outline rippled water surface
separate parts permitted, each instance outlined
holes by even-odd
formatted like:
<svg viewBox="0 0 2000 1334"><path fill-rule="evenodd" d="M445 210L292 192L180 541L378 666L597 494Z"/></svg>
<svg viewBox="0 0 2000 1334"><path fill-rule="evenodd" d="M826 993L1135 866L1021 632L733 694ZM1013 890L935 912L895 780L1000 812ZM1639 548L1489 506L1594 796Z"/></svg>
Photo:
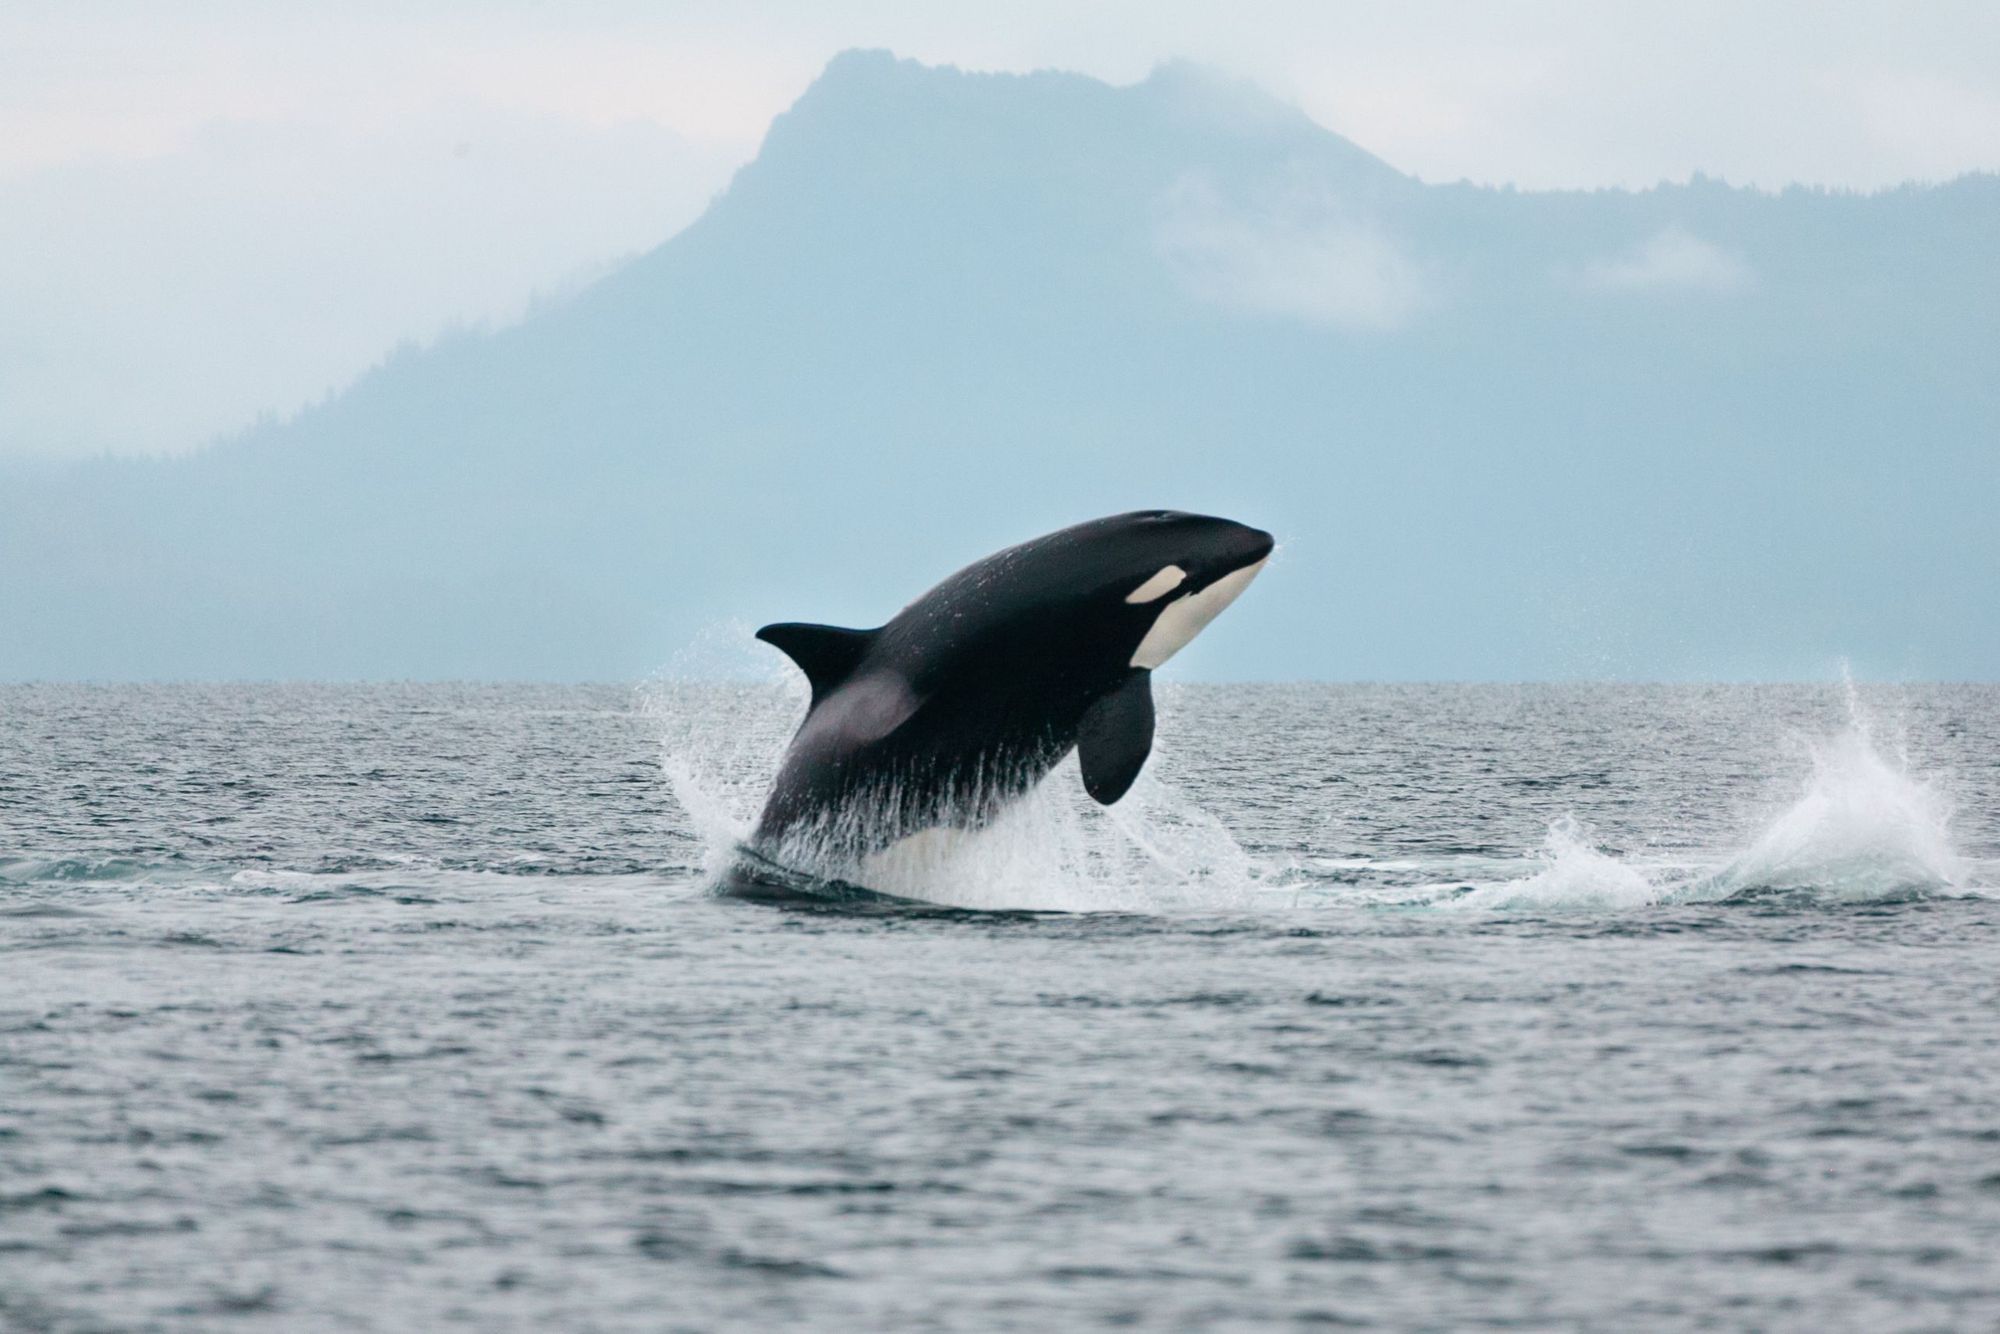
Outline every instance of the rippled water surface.
<svg viewBox="0 0 2000 1334"><path fill-rule="evenodd" d="M1110 813L1078 801L1073 767L1009 820L936 858L879 868L892 886L962 911L878 916L774 909L714 897L704 884L753 807L797 700L754 687L0 687L0 1329L1249 1328L1317 1324L1419 1328L1989 1328L2000 1322L2000 701L1996 688L1537 688L1199 687L1167 692L1154 770Z"/></svg>

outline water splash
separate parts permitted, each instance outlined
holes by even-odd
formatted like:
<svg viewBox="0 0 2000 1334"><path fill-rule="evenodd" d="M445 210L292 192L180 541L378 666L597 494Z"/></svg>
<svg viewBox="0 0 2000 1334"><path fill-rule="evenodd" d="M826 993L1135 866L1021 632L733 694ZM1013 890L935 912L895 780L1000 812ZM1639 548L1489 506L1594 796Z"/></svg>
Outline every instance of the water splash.
<svg viewBox="0 0 2000 1334"><path fill-rule="evenodd" d="M1848 682L1846 727L1806 747L1812 767L1801 791L1738 850L1676 864L1638 866L1601 848L1591 828L1570 815L1552 822L1531 871L1432 903L1450 909L1622 911L1666 903L1695 903L1777 892L1845 902L1978 892L1976 867L1958 855L1949 833L1951 803L1933 783L1915 774L1900 747L1885 748L1855 686ZM1290 870L1251 856L1219 821L1157 774L1159 757L1120 804L1102 809L1084 797L1073 758L977 829L932 829L854 865L838 864L810 844L780 850L785 865L898 896L954 907L1072 911L1231 911L1289 903L1298 887ZM804 685L786 663L743 649L750 636L737 626L713 632L682 658L688 679L661 679L644 691L645 708L659 730L669 788L695 830L712 878L729 869L747 838L807 698ZM1409 904L1408 890L1385 890L1379 902ZM1336 901L1368 906L1346 891Z"/></svg>
<svg viewBox="0 0 2000 1334"><path fill-rule="evenodd" d="M1728 897L1765 892L1797 892L1837 900L1869 900L1960 892L1968 888L1969 868L1953 846L1949 831L1951 803L1934 785L1913 775L1906 755L1885 756L1875 740L1872 720L1849 683L1849 722L1844 731L1811 747L1812 771L1804 792L1741 853L1688 897Z"/></svg>
<svg viewBox="0 0 2000 1334"><path fill-rule="evenodd" d="M1631 909L1658 902L1662 892L1634 867L1598 849L1590 829L1568 814L1550 823L1540 857L1541 869L1522 879L1478 888L1442 906L1460 909Z"/></svg>
<svg viewBox="0 0 2000 1334"><path fill-rule="evenodd" d="M735 848L749 836L769 784L810 694L801 676L755 641L747 625L729 624L710 628L677 657L670 672L640 687L640 707L658 733L669 792L704 848L706 867L712 875L725 868Z"/></svg>
<svg viewBox="0 0 2000 1334"><path fill-rule="evenodd" d="M1901 746L1886 754L1876 735L1876 723L1851 679L1843 676L1846 724L1840 731L1806 746L1812 766L1802 792L1769 821L1746 846L1708 872L1648 873L1597 849L1587 828L1570 815L1551 823L1538 870L1527 877L1479 887L1440 906L1475 909L1628 909L1660 903L1695 903L1782 893L1831 902L1863 902L1977 893L1973 866L1956 851L1949 830L1952 803L1932 782L1915 775Z"/></svg>
<svg viewBox="0 0 2000 1334"><path fill-rule="evenodd" d="M1091 911L1217 910L1249 906L1274 881L1218 820L1167 783L1147 773L1117 805L1102 809L1085 797L1074 757L1061 763L1038 785L979 830L929 830L868 859L859 873L862 883L885 892L959 907Z"/></svg>
<svg viewBox="0 0 2000 1334"><path fill-rule="evenodd" d="M978 829L931 828L855 865L830 850L850 845L845 828L804 831L777 851L775 860L790 868L854 883L879 892L953 907L1071 911L1212 910L1246 906L1282 878L1250 856L1218 820L1153 772L1159 756L1120 804L1102 809L1085 797L1073 756ZM751 830L807 699L796 671L735 650L749 635L719 628L677 661L675 677L662 677L641 690L642 706L659 733L668 788L703 843L711 878L730 870ZM721 675L764 677L753 683L718 683L712 678Z"/></svg>

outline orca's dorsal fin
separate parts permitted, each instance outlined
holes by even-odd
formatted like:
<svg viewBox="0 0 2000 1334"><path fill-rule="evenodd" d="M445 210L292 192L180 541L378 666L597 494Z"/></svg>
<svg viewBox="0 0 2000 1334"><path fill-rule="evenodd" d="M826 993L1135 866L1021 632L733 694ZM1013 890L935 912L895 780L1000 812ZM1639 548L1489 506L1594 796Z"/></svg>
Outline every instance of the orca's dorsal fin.
<svg viewBox="0 0 2000 1334"><path fill-rule="evenodd" d="M1078 753L1084 786L1091 797L1102 805L1113 805L1127 793L1149 757L1154 731L1155 710L1150 690L1150 669L1133 668L1118 687L1095 701L1084 713L1078 732Z"/></svg>
<svg viewBox="0 0 2000 1334"><path fill-rule="evenodd" d="M807 623L774 623L756 630L755 637L780 649L805 673L816 701L851 673L874 641L877 631L855 629Z"/></svg>

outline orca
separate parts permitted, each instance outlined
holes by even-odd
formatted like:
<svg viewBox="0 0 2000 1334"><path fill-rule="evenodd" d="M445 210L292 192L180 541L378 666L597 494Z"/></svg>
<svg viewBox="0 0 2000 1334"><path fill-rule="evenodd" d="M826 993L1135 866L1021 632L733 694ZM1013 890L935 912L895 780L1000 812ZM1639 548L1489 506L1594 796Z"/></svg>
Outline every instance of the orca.
<svg viewBox="0 0 2000 1334"><path fill-rule="evenodd" d="M1261 570L1275 545L1271 534L1227 519L1151 509L1085 522L1000 551L946 578L877 629L853 629L802 623L766 624L755 635L783 651L804 672L811 689L809 708L789 745L748 847L760 860L829 875L847 874L867 856L929 830L977 828L1034 786L1074 748L1078 753L1084 789L1097 803L1112 805L1129 791L1150 754L1155 728L1150 676L1232 602Z"/></svg>

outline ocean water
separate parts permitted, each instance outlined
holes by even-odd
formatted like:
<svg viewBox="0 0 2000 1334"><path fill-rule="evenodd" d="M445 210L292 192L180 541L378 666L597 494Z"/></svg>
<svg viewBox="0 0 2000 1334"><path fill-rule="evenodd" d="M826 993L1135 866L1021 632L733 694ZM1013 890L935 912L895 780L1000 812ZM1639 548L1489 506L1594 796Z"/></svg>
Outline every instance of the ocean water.
<svg viewBox="0 0 2000 1334"><path fill-rule="evenodd" d="M870 874L954 912L867 914L777 909L718 897L707 886L749 818L799 703L781 686L0 687L0 1329L35 1330L1424 1328L1989 1329L2000 1319L2000 689L1988 687L1186 687L1164 691L1159 753L1131 799L1107 812L1080 800L1072 766L996 828L887 859Z"/></svg>

